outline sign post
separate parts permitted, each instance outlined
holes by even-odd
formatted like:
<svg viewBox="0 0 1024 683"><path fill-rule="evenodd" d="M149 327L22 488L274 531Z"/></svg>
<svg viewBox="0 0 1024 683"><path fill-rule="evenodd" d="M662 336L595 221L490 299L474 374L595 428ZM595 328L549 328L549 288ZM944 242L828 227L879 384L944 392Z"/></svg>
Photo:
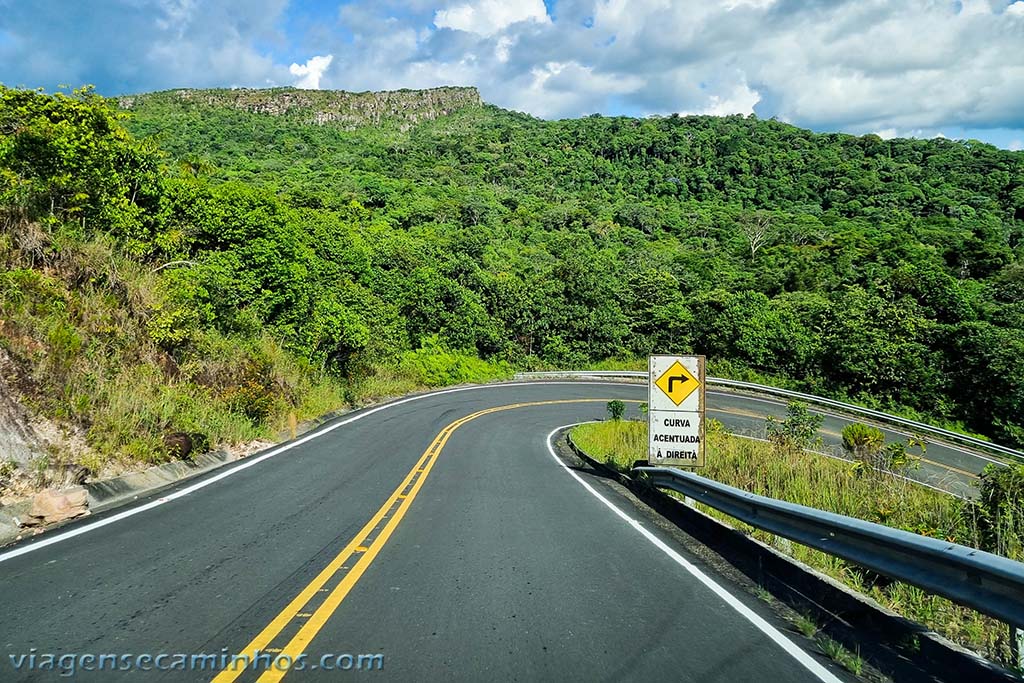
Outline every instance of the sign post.
<svg viewBox="0 0 1024 683"><path fill-rule="evenodd" d="M649 396L648 405L649 427L649 464L653 466L662 465L700 467L704 466L705 356L667 356L657 355L649 357Z"/></svg>

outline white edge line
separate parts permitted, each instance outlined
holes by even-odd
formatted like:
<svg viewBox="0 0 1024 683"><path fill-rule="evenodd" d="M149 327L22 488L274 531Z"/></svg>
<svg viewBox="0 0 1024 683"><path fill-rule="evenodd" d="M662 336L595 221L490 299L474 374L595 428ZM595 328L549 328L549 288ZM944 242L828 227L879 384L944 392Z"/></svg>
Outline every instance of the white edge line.
<svg viewBox="0 0 1024 683"><path fill-rule="evenodd" d="M910 477L892 472L886 472L886 474L906 481L914 484L923 486L938 492L958 498L962 500L968 500L965 496ZM805 453L825 457L852 464L854 462L840 456L820 451L804 449ZM741 434L731 432L727 432L730 436L765 443L771 443L769 440L762 438ZM935 464L933 461L927 461L931 464Z"/></svg>
<svg viewBox="0 0 1024 683"><path fill-rule="evenodd" d="M580 476L566 465L557 455L552 444L552 437L561 430L576 425L562 425L548 434L546 441L548 452L559 465L591 494L655 546L692 575L773 641L820 680L827 683L843 683L840 679L819 663L806 652L732 594L648 530L637 520L630 517L598 492Z"/></svg>
<svg viewBox="0 0 1024 683"><path fill-rule="evenodd" d="M254 457L249 458L213 476L144 504L132 508L95 522L84 524L66 532L48 535L36 541L26 540L26 544L4 553L0 553L0 563L95 530L152 509L195 492L282 453L326 434L336 429L376 413L411 402L441 395L466 391L507 387L536 386L538 382L512 382L453 388L412 396L369 409ZM618 386L622 383L606 381L566 381L562 382L547 382L547 384L581 384Z"/></svg>
<svg viewBox="0 0 1024 683"><path fill-rule="evenodd" d="M174 492L148 503L134 507L96 522L84 524L66 532L53 534L36 541L26 539L26 544L5 553L0 553L0 563L103 527L141 513L190 494L277 455L355 421L384 410L414 401L436 396L467 391L493 388L531 386L540 384L626 386L631 385L621 382L596 380L592 381L566 380L562 381L526 381L453 388L413 396L372 408L313 432L301 438L244 461L202 481ZM748 400L779 404L775 401L744 396ZM708 392L713 393L727 393L732 396L737 395L730 392Z"/></svg>

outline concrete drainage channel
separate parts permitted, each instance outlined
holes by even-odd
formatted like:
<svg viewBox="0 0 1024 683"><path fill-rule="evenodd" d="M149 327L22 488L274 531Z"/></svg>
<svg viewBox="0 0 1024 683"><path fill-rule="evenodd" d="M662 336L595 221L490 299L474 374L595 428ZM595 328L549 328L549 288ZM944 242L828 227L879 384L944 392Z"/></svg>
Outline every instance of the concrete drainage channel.
<svg viewBox="0 0 1024 683"><path fill-rule="evenodd" d="M0 547L58 529L65 523L77 520L89 514L102 512L194 478L256 454L255 452L238 457L222 450L197 455L190 461L174 461L105 480L99 480L68 489L51 491L55 496L57 505L62 503L73 508L59 522L49 523L39 520L27 527L24 523L30 520L35 496L0 507ZM281 441L268 445L267 449L282 446L294 437L302 436L333 420L353 413L378 407L435 391L429 389L398 396L387 397L357 408L343 408L299 424L294 434L280 434ZM466 384L447 388L454 389L473 386Z"/></svg>
<svg viewBox="0 0 1024 683"><path fill-rule="evenodd" d="M0 508L0 547L57 529L65 523L114 508L238 461L253 454L234 455L222 449L196 455L190 461L178 460L107 479L89 482L67 489L40 492L52 494L52 503L38 505L36 495ZM296 436L308 433L323 424L353 411L345 409L333 412L316 419L304 422L296 429ZM33 507L43 508L65 506L61 520L53 523L33 518Z"/></svg>
<svg viewBox="0 0 1024 683"><path fill-rule="evenodd" d="M57 527L62 522L80 518L91 513L100 512L236 461L238 458L224 451L214 451L196 456L192 462L174 461L137 472L131 472L114 478L85 483L79 486L57 491L45 491L41 494L51 494L52 503L37 504L36 496L0 508L0 546L25 538L29 538ZM56 508L65 515L56 524L40 519L30 526L26 524L32 518L33 506L37 508Z"/></svg>
<svg viewBox="0 0 1024 683"><path fill-rule="evenodd" d="M940 635L883 607L874 601L761 542L713 518L641 480L615 470L587 454L573 442L567 428L558 438L577 456L599 474L617 482L672 524L720 557L762 590L796 612L811 616L824 633L862 656L880 671L893 673L893 678L916 677L909 668L941 680L1000 681L1021 681L1017 675L951 642Z"/></svg>

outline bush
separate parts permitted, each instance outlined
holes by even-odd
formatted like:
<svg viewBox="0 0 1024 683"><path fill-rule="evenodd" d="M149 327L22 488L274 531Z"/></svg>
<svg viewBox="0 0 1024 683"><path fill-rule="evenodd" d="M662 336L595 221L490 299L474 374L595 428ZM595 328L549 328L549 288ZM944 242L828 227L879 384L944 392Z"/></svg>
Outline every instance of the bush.
<svg viewBox="0 0 1024 683"><path fill-rule="evenodd" d="M911 437L906 443L896 442L886 443L883 432L877 428L858 423L851 423L842 430L843 447L855 462L857 471L882 471L904 473L919 466L920 458L909 453L908 447L919 447L923 455L926 447L923 441Z"/></svg>
<svg viewBox="0 0 1024 683"><path fill-rule="evenodd" d="M887 443L883 451L883 467L893 472L902 473L920 468L920 457L912 455L908 452L908 447L916 446L920 448L922 456L926 449L925 442L910 436L906 444L899 442Z"/></svg>
<svg viewBox="0 0 1024 683"><path fill-rule="evenodd" d="M766 421L766 436L779 449L790 451L799 451L810 447L820 441L817 432L823 421L823 416L810 413L807 405L799 402L790 402L787 406L787 417L781 421L769 415Z"/></svg>
<svg viewBox="0 0 1024 683"><path fill-rule="evenodd" d="M873 466L877 463L877 457L882 450L885 442L884 435L880 429L859 423L852 423L843 428L842 433L843 448L856 460L864 462Z"/></svg>
<svg viewBox="0 0 1024 683"><path fill-rule="evenodd" d="M509 377L512 369L505 363L489 363L468 352L450 350L442 346L435 335L425 339L420 349L403 353L399 365L400 369L411 373L420 383L429 387L435 387L466 383L481 383Z"/></svg>
<svg viewBox="0 0 1024 683"><path fill-rule="evenodd" d="M623 417L625 410L625 404L620 400L616 399L607 403L607 410L610 415L612 420L618 421Z"/></svg>
<svg viewBox="0 0 1024 683"><path fill-rule="evenodd" d="M988 465L982 473L979 499L973 503L967 512L973 517L979 532L979 541L982 548L991 552L1012 557L1020 556L1024 548L1024 466L1020 465L1005 466Z"/></svg>

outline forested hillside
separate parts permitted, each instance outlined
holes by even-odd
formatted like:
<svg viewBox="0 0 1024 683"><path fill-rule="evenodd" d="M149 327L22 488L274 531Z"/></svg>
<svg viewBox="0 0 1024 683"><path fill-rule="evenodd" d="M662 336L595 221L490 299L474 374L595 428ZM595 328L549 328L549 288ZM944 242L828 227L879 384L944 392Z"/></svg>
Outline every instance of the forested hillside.
<svg viewBox="0 0 1024 683"><path fill-rule="evenodd" d="M1024 156L980 143L824 135L753 117L606 118L544 121L481 104L472 89L306 97L299 91L171 91L107 102L87 93L67 97L4 89L0 101L0 193L4 274L0 280L0 340L29 376L68 397L47 405L89 426L105 410L66 378L89 376L98 387L131 367L178 394L224 406L224 417L261 425L319 395L300 412L310 412L386 376L426 385L506 375L512 368L577 367L636 359L652 351L706 353L716 374L763 376L814 391L952 421L1007 442L1024 443ZM158 449L161 429L215 429L172 400L141 431L154 436L140 448ZM84 369L80 357L113 351L133 360ZM86 325L91 310L109 310L112 321ZM54 287L71 298L53 310ZM96 297L101 307L71 303L82 296Z"/></svg>
<svg viewBox="0 0 1024 683"><path fill-rule="evenodd" d="M583 366L609 357L636 356L656 351L700 351L731 370L746 367L796 380L810 389L905 406L956 420L993 435L1019 440L1024 391L1024 269L1019 262L1024 236L1024 156L975 142L883 140L875 136L819 135L780 123L739 117L589 118L547 122L490 107L470 107L404 132L388 125L347 132L217 105L187 106L172 92L136 101L128 126L139 135L156 135L160 145L192 172L274 192L280 204L316 217L299 231L314 235L326 223L335 235L353 227L367 249L366 272L349 266L347 275L379 300L397 306L399 334L378 340L402 349L436 333L443 344L524 365ZM338 264L340 255L321 252L324 259ZM351 306L364 320L368 306Z"/></svg>

